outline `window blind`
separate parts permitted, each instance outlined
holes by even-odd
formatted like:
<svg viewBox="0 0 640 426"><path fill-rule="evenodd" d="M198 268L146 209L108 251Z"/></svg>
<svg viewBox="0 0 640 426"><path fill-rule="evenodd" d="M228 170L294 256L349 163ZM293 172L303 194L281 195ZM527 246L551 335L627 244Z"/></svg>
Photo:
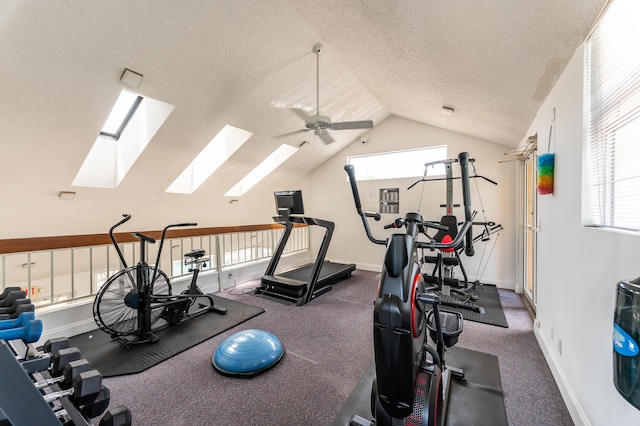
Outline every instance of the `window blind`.
<svg viewBox="0 0 640 426"><path fill-rule="evenodd" d="M610 227L640 231L640 29L636 17L640 15L640 3L635 0L614 0L585 45L584 77L585 135L585 168L583 194L583 224L587 226Z"/></svg>

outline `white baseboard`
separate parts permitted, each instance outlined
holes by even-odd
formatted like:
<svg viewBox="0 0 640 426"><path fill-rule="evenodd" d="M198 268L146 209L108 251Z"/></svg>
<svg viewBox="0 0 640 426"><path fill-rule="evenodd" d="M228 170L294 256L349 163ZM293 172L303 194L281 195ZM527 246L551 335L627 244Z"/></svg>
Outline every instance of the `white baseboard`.
<svg viewBox="0 0 640 426"><path fill-rule="evenodd" d="M98 333L102 333L104 331L99 330L96 323L93 318L90 318L60 327L44 330L40 339L36 345L43 345L47 340L58 337L67 337L89 332L94 330Z"/></svg>
<svg viewBox="0 0 640 426"><path fill-rule="evenodd" d="M381 265L380 264L376 265L372 264L365 264L359 263L357 264L356 265L356 269L366 270L367 271L376 272L380 273L382 269Z"/></svg>
<svg viewBox="0 0 640 426"><path fill-rule="evenodd" d="M49 339L60 337L68 337L94 330L101 332L93 318L93 299L87 299L72 304L55 306L44 308L40 310L36 309L36 317L43 321L43 332L39 340L35 345L41 345Z"/></svg>
<svg viewBox="0 0 640 426"><path fill-rule="evenodd" d="M534 334L536 338L554 378L569 412L576 426L590 426L592 425L577 398L569 381L563 371L553 350L553 346L549 342L539 328L534 326Z"/></svg>

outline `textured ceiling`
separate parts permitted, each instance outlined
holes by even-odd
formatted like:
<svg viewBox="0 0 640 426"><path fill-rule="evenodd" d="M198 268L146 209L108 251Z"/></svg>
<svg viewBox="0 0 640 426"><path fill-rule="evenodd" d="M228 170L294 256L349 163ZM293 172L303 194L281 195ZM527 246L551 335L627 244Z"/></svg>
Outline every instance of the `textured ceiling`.
<svg viewBox="0 0 640 426"><path fill-rule="evenodd" d="M361 130L334 131L335 144L325 145L309 132L286 137L279 136L303 127L303 120L289 109L298 107L313 115L316 107L316 58L311 49L317 42L325 45L320 58L320 112L335 121L372 119L376 125L392 114L512 147L519 145L538 108L589 29L605 0L544 0L532 2L505 0L407 0L403 1L363 0L187 0L183 1L137 0L3 0L0 4L0 144L3 160L13 159L3 166L2 179L19 177L22 186L41 185L44 174L52 188L68 188L97 135L121 88L119 78L125 66L144 75L140 93L174 105L175 109L123 183L124 187L146 187L151 193L162 193L209 140L227 123L255 134L219 172L225 177L203 187L215 197L223 193L283 142L297 146L304 140L311 142L277 172L282 180L298 179L359 137ZM454 116L445 116L440 111L442 104L456 108ZM153 182L148 182L149 170L164 170Z"/></svg>
<svg viewBox="0 0 640 426"><path fill-rule="evenodd" d="M577 1L560 1L552 0L528 2L503 0L409 1L323 1L303 0L293 2L310 24L335 49L336 54L381 104L392 114L456 131L510 146L519 144L539 107L588 31L595 17L605 2L601 0ZM442 105L452 106L457 111L453 117L443 116L440 111Z"/></svg>

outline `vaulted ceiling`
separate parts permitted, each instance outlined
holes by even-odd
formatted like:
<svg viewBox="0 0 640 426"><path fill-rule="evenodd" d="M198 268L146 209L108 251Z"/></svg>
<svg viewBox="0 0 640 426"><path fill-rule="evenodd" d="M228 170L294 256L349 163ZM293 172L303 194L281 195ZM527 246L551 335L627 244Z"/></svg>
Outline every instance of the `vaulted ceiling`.
<svg viewBox="0 0 640 426"><path fill-rule="evenodd" d="M505 0L409 0L405 1L363 0L135 0L3 0L0 4L0 144L3 180L28 186L41 185L44 175L51 188L68 189L122 88L120 77L125 67L144 75L139 93L176 106L125 180L129 186L161 193L226 123L254 133L219 172L223 178L201 190L222 194L283 142L296 147L306 140L313 149L303 148L279 170L292 180L304 175L363 134L362 130L333 131L334 144L326 145L310 132L290 134L305 124L292 109L301 109L310 115L316 112L316 57L311 49L317 42L323 45L320 61L320 112L336 122L371 119L376 125L392 114L512 147L519 145L544 98L591 27L605 0L544 0L532 2ZM455 115L443 115L440 108L444 105L455 108Z"/></svg>

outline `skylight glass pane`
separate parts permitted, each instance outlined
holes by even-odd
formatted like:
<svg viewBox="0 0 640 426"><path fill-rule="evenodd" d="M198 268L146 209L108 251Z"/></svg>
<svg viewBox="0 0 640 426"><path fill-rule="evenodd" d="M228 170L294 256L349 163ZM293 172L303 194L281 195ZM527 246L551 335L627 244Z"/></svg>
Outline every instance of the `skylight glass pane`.
<svg viewBox="0 0 640 426"><path fill-rule="evenodd" d="M245 130L228 125L226 125L204 148L167 189L165 192L174 193L191 194L195 191L252 136L252 133Z"/></svg>
<svg viewBox="0 0 640 426"><path fill-rule="evenodd" d="M238 197L244 194L256 184L272 172L295 153L299 148L284 144L283 144L262 162L226 193L223 195L227 196Z"/></svg>
<svg viewBox="0 0 640 426"><path fill-rule="evenodd" d="M368 180L402 178L415 177L429 176L445 175L445 168L443 164L432 165L425 169L425 164L431 162L443 160L447 158L447 145L410 150L399 151L349 157L348 164L354 165L356 176L356 180Z"/></svg>
<svg viewBox="0 0 640 426"><path fill-rule="evenodd" d="M118 131L128 114L131 110L139 95L126 90L122 90L107 119L101 131L102 133L113 136L118 135Z"/></svg>

